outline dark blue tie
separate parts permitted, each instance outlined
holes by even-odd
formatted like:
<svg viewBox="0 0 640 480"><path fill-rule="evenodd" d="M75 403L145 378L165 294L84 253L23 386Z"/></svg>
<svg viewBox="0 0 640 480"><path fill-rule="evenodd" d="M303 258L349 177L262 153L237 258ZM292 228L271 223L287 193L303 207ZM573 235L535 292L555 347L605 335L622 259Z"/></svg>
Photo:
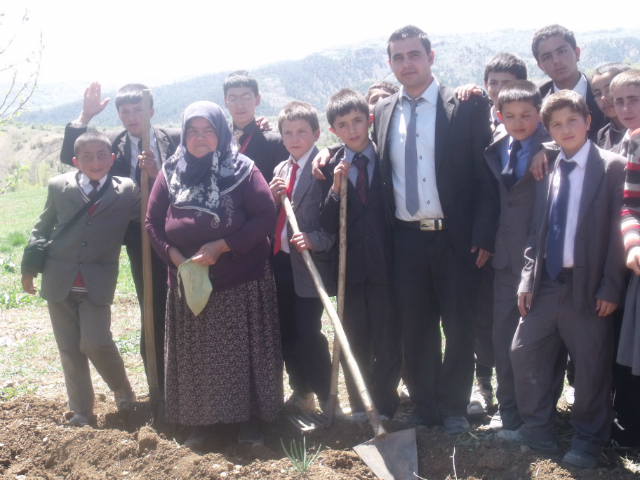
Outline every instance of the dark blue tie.
<svg viewBox="0 0 640 480"><path fill-rule="evenodd" d="M518 157L518 153L522 148L521 142L515 139L512 144L508 162L501 174L504 183L508 191L510 191L517 181L515 170L517 163Z"/></svg>
<svg viewBox="0 0 640 480"><path fill-rule="evenodd" d="M549 227L546 244L546 268L547 272L552 279L556 279L563 267L563 259L567 216L567 212L570 190L570 184L569 175L577 165L575 162L562 159L559 163L560 175L560 183L555 193L549 216Z"/></svg>

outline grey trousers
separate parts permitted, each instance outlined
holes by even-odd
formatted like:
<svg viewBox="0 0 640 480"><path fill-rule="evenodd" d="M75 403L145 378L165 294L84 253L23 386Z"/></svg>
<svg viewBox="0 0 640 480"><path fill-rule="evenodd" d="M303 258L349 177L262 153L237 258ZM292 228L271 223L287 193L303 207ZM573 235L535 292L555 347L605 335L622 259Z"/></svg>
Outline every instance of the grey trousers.
<svg viewBox="0 0 640 480"><path fill-rule="evenodd" d="M557 437L555 418L554 380L558 373L558 355L564 344L575 363L575 402L571 410L571 422L576 432L573 437L572 448L598 456L609 438L611 422L611 367L613 351L613 330L611 317L598 317L596 313L580 314L574 305L573 282L571 275L563 284L550 278L545 271L537 295L528 314L521 319L513 340L511 351L517 401L524 424L519 430L525 439L544 441L555 441Z"/></svg>
<svg viewBox="0 0 640 480"><path fill-rule="evenodd" d="M86 294L72 292L62 303L47 302L54 334L61 359L69 401L69 409L76 413L93 414L94 394L88 361L89 359L112 391L121 389L127 380L127 376L122 358L113 340L111 332L111 314L109 305L95 305Z"/></svg>

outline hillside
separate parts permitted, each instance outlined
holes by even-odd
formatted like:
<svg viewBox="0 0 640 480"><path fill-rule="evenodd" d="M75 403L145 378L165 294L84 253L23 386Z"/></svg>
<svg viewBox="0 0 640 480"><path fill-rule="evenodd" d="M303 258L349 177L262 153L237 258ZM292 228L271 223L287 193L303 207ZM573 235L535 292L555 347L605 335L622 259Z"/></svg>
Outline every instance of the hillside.
<svg viewBox="0 0 640 480"><path fill-rule="evenodd" d="M283 105L294 99L308 101L322 113L331 94L343 87L350 87L364 92L371 83L385 78L392 80L393 76L387 62L385 38L380 38L312 54L301 60L275 63L252 69L252 74L259 80L263 101L258 110L259 115L275 116ZM433 72L446 84L455 86L471 82L481 83L485 62L496 53L507 50L518 55L526 61L531 79L541 78L542 74L532 58L530 47L533 31L506 31L478 34L442 35L431 38L436 56ZM222 86L223 80L229 72L224 71L164 85L153 86L156 108L154 123L160 125L177 125L184 108L193 101L207 99L222 104L223 98ZM640 62L640 29L628 30L619 29L612 31L576 32L582 52L580 66L587 73L601 63L613 61ZM44 85L38 91L31 106L32 111L19 118L24 123L62 125L77 117L81 109L82 85L75 83L64 85ZM101 126L117 126L119 122L114 108L111 104L100 117L95 119L95 124ZM114 98L116 89L109 89L102 94ZM76 101L68 103L75 90Z"/></svg>

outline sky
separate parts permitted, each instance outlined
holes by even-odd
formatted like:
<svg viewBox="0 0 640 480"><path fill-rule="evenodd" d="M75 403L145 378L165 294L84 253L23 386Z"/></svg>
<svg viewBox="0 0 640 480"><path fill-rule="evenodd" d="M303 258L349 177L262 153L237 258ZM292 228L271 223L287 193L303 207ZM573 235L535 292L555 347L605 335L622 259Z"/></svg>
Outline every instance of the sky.
<svg viewBox="0 0 640 480"><path fill-rule="evenodd" d="M532 29L556 22L577 32L591 30L637 27L638 9L637 0L617 0L610 16L585 4L578 9L575 1L541 0L531 3L517 0L492 2L408 0L402 3L375 1L334 0L314 1L286 0L266 1L244 0L127 1L27 0L6 0L0 9L5 15L0 18L0 51L11 33L16 31L25 8L29 9L29 19L8 52L0 56L0 66L6 63L12 51L18 59L36 47L40 32L45 45L40 83L52 83L96 80L114 86L135 81L151 85L159 85L201 74L233 69L251 68L277 61L294 60L327 48L361 42L370 38L386 37L394 30L406 24L416 24L436 40L439 33L455 33L484 32L496 29ZM629 15L617 12L636 12Z"/></svg>

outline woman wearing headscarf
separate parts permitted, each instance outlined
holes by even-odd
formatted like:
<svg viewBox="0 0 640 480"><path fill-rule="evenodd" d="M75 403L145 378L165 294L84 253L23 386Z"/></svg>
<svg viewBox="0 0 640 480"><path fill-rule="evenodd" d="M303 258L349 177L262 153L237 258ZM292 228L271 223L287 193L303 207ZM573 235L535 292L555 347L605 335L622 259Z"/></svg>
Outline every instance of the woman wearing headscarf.
<svg viewBox="0 0 640 480"><path fill-rule="evenodd" d="M154 184L150 197L146 222L152 246L169 267L169 293L167 303L165 343L165 404L167 421L196 427L185 444L200 447L213 432L214 423L240 423L239 442L262 444L262 438L258 420L273 421L278 414L283 403L282 365L275 285L268 261L270 235L276 228L276 209L267 183L252 161L237 152L222 109L212 102L200 101L189 106L184 112L181 143L176 152L164 165ZM188 303L187 289L198 289L198 285L188 285L182 275L182 285L178 284L177 268L190 258L193 264L206 266L213 289L201 312L195 315Z"/></svg>

